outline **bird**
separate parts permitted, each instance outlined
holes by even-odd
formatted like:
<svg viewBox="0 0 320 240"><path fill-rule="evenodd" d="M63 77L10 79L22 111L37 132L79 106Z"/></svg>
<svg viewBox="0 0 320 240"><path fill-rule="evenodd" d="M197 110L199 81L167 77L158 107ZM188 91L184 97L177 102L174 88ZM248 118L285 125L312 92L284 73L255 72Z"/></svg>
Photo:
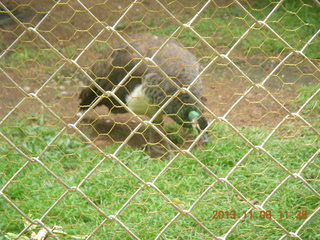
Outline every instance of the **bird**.
<svg viewBox="0 0 320 240"><path fill-rule="evenodd" d="M186 128L193 128L199 133L207 128L208 122L206 118L203 114L202 106L194 99L188 91L182 91L175 95L179 88L187 88L199 74L199 64L195 56L188 50L181 45L178 41L171 39L165 43L164 47L157 53L153 59L155 65L143 61L133 72L132 70L140 60L147 58L151 58L158 49L166 41L165 38L147 34L131 37L130 45L140 53L138 54L130 47L123 44L116 48L111 55L108 61L99 61L95 63L91 69L91 76L100 87L106 91L111 91L118 86L118 90L114 93L123 103L137 115L144 115L150 118L170 99L170 101L155 118L153 123L162 124L164 115L170 116L175 122ZM88 109L103 93L92 83L81 91L80 96L80 103L79 107L81 111ZM95 106L106 105L111 113L126 113L127 109L113 96L104 96ZM190 92L198 99L202 99L202 82L200 77L190 89ZM204 143L208 143L208 136L205 132L200 140ZM122 85L117 86L131 70L131 74Z"/></svg>

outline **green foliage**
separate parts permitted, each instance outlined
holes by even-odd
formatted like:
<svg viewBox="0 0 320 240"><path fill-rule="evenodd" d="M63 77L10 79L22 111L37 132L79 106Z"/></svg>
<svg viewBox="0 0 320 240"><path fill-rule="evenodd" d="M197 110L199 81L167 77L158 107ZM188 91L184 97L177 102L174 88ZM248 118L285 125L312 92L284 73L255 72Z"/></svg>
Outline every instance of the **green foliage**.
<svg viewBox="0 0 320 240"><path fill-rule="evenodd" d="M58 56L51 50L49 48L47 49L39 49L39 47L29 45L25 44L19 44L12 50L10 50L5 58L5 62L3 61L0 62L0 66L3 67L18 67L17 64L20 67L24 68L28 67L28 62L33 61L43 64L49 64L54 63L58 60Z"/></svg>
<svg viewBox="0 0 320 240"><path fill-rule="evenodd" d="M35 67L35 64L39 64L47 66L57 63L60 59L60 57L54 51L49 48L39 48L38 46L27 44L18 44L12 50L8 51L4 61L0 61L0 66L8 68L15 68L19 67L21 69L25 69L31 67ZM68 46L57 50L61 53L68 58L75 56L77 50L75 46Z"/></svg>
<svg viewBox="0 0 320 240"><path fill-rule="evenodd" d="M315 2L311 1L295 0L290 1L285 1L281 7L271 16L270 21L270 26L292 46L298 49L298 50L302 48L309 39L317 32L320 27L319 13L319 9ZM318 51L320 44L319 39L314 39L304 52L308 57L313 58L320 58L319 51Z"/></svg>
<svg viewBox="0 0 320 240"><path fill-rule="evenodd" d="M316 32L320 27L319 9L313 1L293 0L291 1L285 1L271 16L267 23L283 38L291 45L299 50ZM208 42L214 46L224 46L231 47L238 39L254 22L244 11L235 4L225 8L206 8L193 24L194 29L201 35L206 38ZM285 46L274 34L267 29L263 27L256 26L245 38L239 45L239 49L245 53L255 51L255 48L262 48L265 54L277 54L283 51ZM24 44L18 44L16 50L6 57L6 66L16 67L17 62L21 62L22 66L27 68L26 63L31 59L38 61L40 63L54 63L59 58L54 52L48 49L39 51L39 47L34 47ZM149 19L145 19L146 25L151 33L162 37L171 35L177 29L178 25L173 23L176 21L166 19L161 17L154 16ZM268 0L261 1L250 1L250 5L245 5L248 11L259 20L263 20L270 12L274 8L276 3ZM178 32L177 38L187 47L194 47L199 41L198 37L188 29L183 29ZM320 58L319 51L320 41L315 38L303 52L310 58ZM74 57L77 53L77 47L73 45L57 49L68 58ZM118 30L124 29L131 30L130 26L128 22L123 21L117 26ZM93 48L97 51L104 51L109 47L104 43L99 43ZM181 17L182 22L187 22L194 16L186 14ZM136 32L146 31L141 25L135 25L134 30ZM138 20L142 16L136 16Z"/></svg>
<svg viewBox="0 0 320 240"><path fill-rule="evenodd" d="M297 98L294 100L293 105L296 107L300 107L307 102L308 99L314 94L318 91L317 95L313 98L313 100L306 105L304 109L308 110L312 110L316 113L319 114L320 112L320 104L319 106L320 98L320 94L319 90L320 88L320 84L316 84L318 85L306 86L301 86L298 90L299 94Z"/></svg>
<svg viewBox="0 0 320 240"><path fill-rule="evenodd" d="M304 45L316 32L320 28L319 11L315 3L311 1L306 2L297 0L285 1L278 10L273 13L267 23L283 38L291 45L297 49L301 49ZM224 46L231 47L244 33L254 21L242 10L235 4L227 8L207 9L199 16L200 21L196 20L193 26L198 33L204 37L211 37L206 40L214 46ZM285 46L271 31L266 28L257 25L245 38L239 45L239 49L245 53L252 52L255 48L259 48L263 50L265 54L276 54L280 53L284 50ZM266 17L275 6L275 2L265 1L253 1L250 5L246 6L248 11L259 20L264 20ZM194 46L199 40L197 36L188 30L184 30L179 33L178 39L188 47ZM320 58L319 51L320 41L316 39L305 49L305 54L311 58ZM173 25L168 24L151 30L153 34L161 36L168 36L178 27ZM156 27L163 20L159 19L158 21L150 21L150 25ZM184 16L185 22L193 16Z"/></svg>
<svg viewBox="0 0 320 240"><path fill-rule="evenodd" d="M221 234L227 230L234 221L230 219L212 219L212 211L217 210L226 211L235 210L238 215L249 208L232 189L225 184L218 182L193 159L185 155L180 155L156 182L157 187L178 207L188 209L194 202L213 182L217 183L203 198L191 212L215 234ZM41 166L38 162L28 163L4 192L14 203L32 219L41 217L67 189ZM81 181L104 157L103 155L85 143L85 140L70 132L63 132L40 159L46 166L70 186L77 186ZM79 188L108 215L114 215L138 189L143 184L113 159L105 159L98 168ZM133 232L143 239L154 238L160 230L177 214L177 210L170 206L163 197L152 188L144 188L118 216ZM229 178L232 184L250 200L261 203L288 174L265 154L254 150ZM208 145L192 150L193 154L210 170L220 177L224 177L251 148L225 124L214 124L210 132L210 140ZM61 230L67 234L64 238L83 237L88 234L103 221L104 217L95 210L89 202L76 192L69 192L43 220L48 227L61 226ZM308 129L303 129L294 138L285 138L277 133L266 143L265 148L292 172L296 172L314 153L320 146L314 133ZM0 131L19 146L28 155L36 157L51 140L58 134L59 130L36 122L26 125L23 121L0 127ZM265 206L276 215L279 211L307 209L309 213L317 207L318 199L297 179L290 179ZM116 155L123 163L145 181L152 181L166 165L168 161L152 160L142 150L125 147ZM1 139L0 150L0 188L28 161ZM182 216L164 234L165 238L200 239L208 237L195 222L186 216ZM23 222L20 215L1 198L0 211L0 235L15 236L23 229ZM272 228L256 229L266 220L255 218L243 222L232 234L234 239L250 232L251 239L266 236L270 239L278 239L277 231ZM110 222L94 235L101 239L106 236L117 239L129 238L115 222ZM249 139L253 139L254 144L259 144L269 133L268 129L247 127L240 130ZM293 230L302 224L303 219L285 219L279 221L286 227ZM306 169L305 178L318 179L319 168L314 165ZM109 145L102 150L106 153L113 153L119 145ZM317 224L315 220L308 223L309 229L317 229ZM176 133L177 129L174 125L167 127L169 132ZM286 131L298 131L292 126L287 126ZM40 231L40 227L32 228L34 232ZM254 215L260 214L255 211Z"/></svg>

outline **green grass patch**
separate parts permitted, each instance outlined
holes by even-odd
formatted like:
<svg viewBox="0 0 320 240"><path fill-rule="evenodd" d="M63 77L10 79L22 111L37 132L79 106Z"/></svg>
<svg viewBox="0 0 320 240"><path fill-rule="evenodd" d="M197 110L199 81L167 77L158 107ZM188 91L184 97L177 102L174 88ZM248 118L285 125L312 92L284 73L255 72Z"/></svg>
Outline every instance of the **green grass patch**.
<svg viewBox="0 0 320 240"><path fill-rule="evenodd" d="M16 47L8 51L7 55L6 53L5 61L1 61L0 64L1 67L15 68L19 67L24 69L33 65L36 63L44 64L50 64L54 63L58 60L58 56L50 49L41 49L38 47L32 45L26 44L18 44Z"/></svg>
<svg viewBox="0 0 320 240"><path fill-rule="evenodd" d="M293 104L295 107L300 107L307 102L309 98L315 94L320 88L320 84L315 84L317 85L307 86L301 86L298 90L299 95L298 96L294 101ZM320 93L318 92L310 102L306 105L304 109L310 111L312 110L315 113L319 114L320 112L320 104L319 106L320 98Z"/></svg>
<svg viewBox="0 0 320 240"><path fill-rule="evenodd" d="M267 22L271 28L293 47L300 50L306 43L317 31L320 27L319 8L313 1L294 0L290 1L285 1L271 16ZM254 22L242 9L235 4L221 8L213 7L213 4L208 6L193 23L192 27L214 47L232 47L236 42ZM287 47L269 30L265 27L257 25L244 37L236 49L246 54L253 54L276 55L283 52ZM24 68L30 67L34 62L45 65L54 64L59 60L59 56L54 53L50 48L46 49L39 49L37 45L21 44L17 44L13 51L11 49L5 58L5 62L0 63L1 67L17 68L17 66ZM126 31L138 33L146 31L159 36L165 37L170 35L177 29L178 25L174 19L161 17L156 15L149 18L144 18L141 21L141 16L136 16L136 21L127 22L124 20L116 27L120 31ZM244 1L244 5L249 12L258 20L263 20L270 12L275 7L276 3L268 0L250 2ZM206 54L208 50L198 37L188 29L181 29L175 37L187 47L194 47L198 49L199 54ZM306 56L315 59L320 59L319 51L320 45L319 39L315 38L308 46L304 52ZM68 58L73 58L78 52L77 46L72 45L57 49ZM94 46L95 51L105 51L109 47L104 43L99 43ZM185 14L178 18L184 23L186 23L194 16L190 14ZM198 45L199 41L202 45Z"/></svg>
<svg viewBox="0 0 320 240"><path fill-rule="evenodd" d="M308 1L293 0L284 2L278 10L273 13L267 22L278 34L292 46L298 50L302 48L306 43L317 31L320 27L319 12L318 8L314 2ZM210 7L204 10L192 25L195 30L211 44L215 47L220 46L232 47L236 42L254 22L244 11L235 4L233 4L226 8L218 8ZM257 25L253 30L248 33L239 45L238 49L244 53L252 52L256 48L262 49L265 55L274 55L283 52L286 47L271 31L266 28ZM248 11L258 20L264 20L266 17L275 6L276 2L265 1L254 1L249 5L245 5ZM153 34L160 36L169 36L178 26L171 24L163 19L156 17L146 22ZM199 39L195 34L188 30L181 30L178 35L179 40L188 47L195 46ZM306 55L311 58L320 58L319 51L320 41L316 39L304 50ZM182 22L188 22L194 15L186 15L181 17Z"/></svg>
<svg viewBox="0 0 320 240"><path fill-rule="evenodd" d="M29 162L1 138L0 151L0 189L4 186L16 172L21 171L4 191L5 195L28 216L33 219L40 218L64 193L65 195L42 221L49 227L56 226L67 235L59 236L63 239L84 238L104 220L104 216L95 210L89 202L78 192L67 192L67 188L48 172L37 162ZM41 162L69 186L77 186L99 162L99 166L79 188L107 215L114 215L142 185L140 181L113 159L104 159L103 155L88 144L81 136L71 131L64 131L40 158ZM191 157L182 154L172 163L164 174L156 181L156 185L174 204L183 209L188 209L211 184L215 184L203 197L192 211L193 215L215 234L222 235L235 223L236 219L226 218L213 219L213 211L235 211L238 217L245 211L249 209L249 205L231 188L227 184L217 181ZM178 212L153 187L144 187L120 213L118 217L132 232L142 239L153 239L159 232ZM250 201L259 204L288 176L287 172L261 151L253 150L229 177L229 181ZM194 149L192 153L211 171L219 177L224 177L250 150L250 146L225 124L220 123L213 126L210 133L209 145ZM293 232L303 223L304 219L299 219L298 211L306 211L309 216L319 205L319 199L298 179L290 178L275 194L265 206L286 229ZM320 146L319 138L308 128L300 128L290 125L286 127L286 132L294 133L294 137L286 137L285 131L276 132L264 147L288 169L296 173L301 167L316 151ZM36 157L58 133L59 129L39 121L27 124L22 121L8 123L0 129L11 141L29 156ZM121 162L133 171L146 182L152 181L167 164L168 160L151 159L140 149L125 147L117 155ZM241 222L231 234L231 239L238 239L244 236L248 239L278 239L284 233L269 219L261 218L259 211L253 211L252 216ZM209 235L189 216L181 215L167 230L163 235L163 239L211 239ZM26 223L19 214L1 197L0 200L0 239L13 239L24 227ZM131 239L116 221L107 221L94 236L98 239ZM302 175L312 187L319 191L319 163L316 158L305 170ZM246 127L241 129L242 133L258 145L271 131L267 129ZM315 216L299 234L304 239L316 239L320 234L318 228L319 216ZM113 153L120 146L112 145L103 148L104 153ZM39 232L40 226L33 226L24 236L28 239L32 232ZM279 211L288 211L290 218L280 217Z"/></svg>
<svg viewBox="0 0 320 240"><path fill-rule="evenodd" d="M55 64L61 60L61 57L56 54L52 49L48 48L41 48L34 44L17 44L17 45L8 51L8 52L0 63L0 66L4 68L17 68L22 69L33 68L39 66L36 64L40 64L42 66L51 66ZM75 46L69 46L57 50L61 53L68 58L72 58L76 54L77 50Z"/></svg>

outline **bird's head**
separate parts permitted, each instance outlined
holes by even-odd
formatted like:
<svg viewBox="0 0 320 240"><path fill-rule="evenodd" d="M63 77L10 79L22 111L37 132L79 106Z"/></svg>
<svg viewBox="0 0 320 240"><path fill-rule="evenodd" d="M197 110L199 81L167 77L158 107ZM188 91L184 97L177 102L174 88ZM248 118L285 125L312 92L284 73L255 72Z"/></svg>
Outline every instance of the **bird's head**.
<svg viewBox="0 0 320 240"><path fill-rule="evenodd" d="M205 129L208 125L208 123L206 119L201 112L200 107L196 105L190 105L192 104L188 105L184 105L178 110L176 114L172 114L170 117L179 124L186 128L192 128L196 130L199 133ZM204 133L201 138L202 142L204 143L208 143L208 134ZM179 104L176 105L179 106Z"/></svg>
<svg viewBox="0 0 320 240"><path fill-rule="evenodd" d="M188 114L188 119L192 124L192 128L196 130L197 130L198 134L199 133L205 129L208 125L208 123L205 117L199 112L195 110L190 110ZM202 142L204 143L208 143L208 134L206 133L204 133L201 138Z"/></svg>

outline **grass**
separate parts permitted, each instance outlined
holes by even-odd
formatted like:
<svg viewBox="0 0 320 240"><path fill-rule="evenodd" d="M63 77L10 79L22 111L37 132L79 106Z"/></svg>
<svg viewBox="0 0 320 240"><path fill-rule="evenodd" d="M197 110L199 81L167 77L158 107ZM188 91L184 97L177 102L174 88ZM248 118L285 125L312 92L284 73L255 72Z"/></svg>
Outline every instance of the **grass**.
<svg viewBox="0 0 320 240"><path fill-rule="evenodd" d="M250 208L232 188L222 182L218 182L193 159L186 156L179 156L156 182L156 186L175 204L184 209L188 209L209 186L214 183L214 187L207 192L192 211L199 221L217 235L222 235L235 223L235 219L212 219L213 215L212 211L236 211L238 216ZM23 170L9 185L4 192L26 215L33 219L40 218L67 189L37 163L29 163L10 146L1 139L0 150L0 188L24 165ZM62 134L40 158L43 163L69 186L77 186L86 175L103 159L103 155L88 145L85 140L75 133L68 131ZM143 185L115 161L107 159L98 168L79 188L107 215L114 215L129 198ZM253 151L234 171L228 179L246 198L258 205L289 175L263 152ZM153 188L144 187L139 193L117 217L141 239L152 239L178 212ZM94 209L82 195L76 192L68 192L64 198L50 211L43 221L49 227L58 226L67 234L63 239L83 238L101 223L104 217ZM251 148L225 124L217 123L210 131L210 143L206 146L192 151L210 170L220 177L224 177ZM292 172L297 172L301 167L316 151L320 146L319 138L308 128L285 125L264 145L267 150ZM299 218L300 211L306 211L309 216L319 205L319 200L299 179L290 178L268 202L264 207L289 231L295 231L305 220ZM41 118L31 124L23 121L8 123L0 129L14 143L29 156L36 157L60 130L49 125ZM283 234L278 227L268 219L261 219L259 211L253 211L252 216L241 222L230 235L230 239L278 239ZM125 165L131 169L145 181L152 181L168 162L152 159L139 149L124 147L117 156ZM182 214L163 235L163 239L207 239L211 237L191 218ZM12 239L23 229L25 222L19 214L5 201L0 198L0 239ZM116 221L108 221L95 235L95 239L131 239ZM319 192L319 159L315 159L301 175ZM270 130L261 128L246 127L241 129L242 133L258 145L269 134ZM301 230L300 235L303 239L316 239L320 237L318 227L319 213ZM113 153L119 145L109 145L102 150L106 153ZM23 236L28 240L32 232L38 232L40 227L34 226ZM288 211L289 218L280 219L280 212Z"/></svg>
<svg viewBox="0 0 320 240"><path fill-rule="evenodd" d="M297 98L295 100L293 104L295 106L301 106L314 94L320 89L320 84L315 84L317 85L309 86L301 86L298 90L299 94ZM320 99L320 95L319 93L309 102L304 109L309 111L313 111L317 114L319 114L320 112L320 107L318 103L319 103Z"/></svg>
<svg viewBox="0 0 320 240"><path fill-rule="evenodd" d="M198 17L192 25L194 29L210 43L213 47L226 47L230 48L244 33L254 22L244 11L235 4L221 8L216 8L212 4ZM297 49L301 49L304 45L316 32L320 27L319 13L318 8L313 1L292 0L284 2L277 11L272 14L267 23L285 40L292 46ZM272 32L265 27L256 25L244 38L236 48L236 49L244 54L277 55L288 49ZM1 67L17 68L17 64L21 63L20 68L29 68L31 63L43 64L48 65L56 63L59 59L57 55L50 49L41 49L35 44L17 44L7 55L4 62L0 64ZM173 19L158 16L155 14L150 18L138 16L138 15L129 22L122 20L118 26L119 31L149 32L159 36L167 36L173 33L179 25ZM259 20L263 20L275 6L276 2L265 1L254 1L248 5L248 1L244 1L247 10L255 17ZM199 46L199 38L188 29L181 29L176 36L185 46L198 48L199 54L205 54L209 51L203 43ZM318 59L320 58L319 48L320 44L319 39L314 39L304 52L309 58ZM75 56L77 52L77 46L71 45L58 50L67 57L71 58ZM93 49L98 52L107 50L104 44L97 43ZM178 18L183 22L187 22L194 16L189 14L184 14ZM132 20L136 18L137 22Z"/></svg>
<svg viewBox="0 0 320 240"><path fill-rule="evenodd" d="M1 65L2 67L13 68L28 68L32 63L36 62L44 64L51 64L57 61L59 59L58 58L53 51L48 48L46 49L41 49L38 47L32 44L19 44L13 49L8 51L5 61L1 61Z"/></svg>
<svg viewBox="0 0 320 240"><path fill-rule="evenodd" d="M304 45L316 32L320 27L320 22L318 16L318 7L311 1L305 2L298 0L284 2L281 6L271 17L267 23L283 38L292 46L297 49L301 49ZM235 43L254 22L244 11L234 4L227 8L208 8L201 14L193 24L194 29L211 44L216 47L223 46L232 47ZM264 55L273 55L278 54L284 51L287 47L270 31L264 27L256 25L244 38L237 48L245 54L259 49L256 53L261 53L261 49ZM161 36L167 36L173 33L177 26L172 24L173 21L167 21L160 18L157 20L153 19L146 23L150 28L152 33ZM275 2L263 1L255 1L247 6L247 10L255 17L259 20L263 20L275 6ZM188 47L193 47L199 42L199 38L189 30L185 29L179 32L178 39ZM311 58L320 58L319 51L316 50L319 48L319 40L315 40L305 49L305 54ZM186 15L182 17L182 22L188 22L192 16ZM161 24L161 28L157 27Z"/></svg>
<svg viewBox="0 0 320 240"><path fill-rule="evenodd" d="M43 65L52 65L57 63L61 59L54 51L49 48L41 47L35 44L30 44L22 43L15 45L17 46L8 51L5 61L0 62L0 66L8 68L20 68L24 69L29 67L34 66L35 63ZM69 46L69 47L58 49L62 54L68 58L72 58L75 54L76 50L75 46Z"/></svg>
<svg viewBox="0 0 320 240"><path fill-rule="evenodd" d="M83 239L105 219L79 192L67 192L66 188L37 162L30 163L5 141L0 139L0 190L20 168L21 172L4 191L5 195L30 218L35 219L40 218L63 194L67 194L47 215L42 221L49 227L60 226L62 231L67 234L60 239ZM192 214L211 231L219 236L226 233L236 220L231 218L213 219L213 211L222 211L226 214L234 210L238 216L250 207L231 187L224 183L217 181L193 159L181 154L156 182L156 186L178 207L188 209L210 185L214 184L192 210ZM77 186L103 158L103 154L92 147L78 134L69 130L62 133L40 158L41 162L69 186ZM79 188L107 215L114 215L141 186L141 182L114 160L106 159L97 169ZM255 204L259 204L288 176L287 172L261 151L253 150L243 162L236 167L229 180L248 200ZM141 239L153 239L178 212L155 189L144 187L117 217ZM290 171L296 173L320 147L319 137L310 129L295 120L288 120L269 140L263 147ZM210 130L210 140L208 145L191 150L193 154L211 171L219 177L225 177L248 152L251 148L225 124L217 123ZM317 8L312 1L288 0L272 15L267 23L294 47L300 49L303 45L320 27ZM274 218L289 231L295 232L305 219L298 219L302 212L306 211L308 216L319 207L319 199L298 179L290 178L273 196L264 207L271 211ZM225 46L231 47L253 22L242 10L234 5L218 9L206 9L194 23L193 27L215 47ZM49 124L41 115L38 120L26 121L20 119L2 124L0 130L28 156L37 157L46 146L58 133L60 128ZM35 73L30 80L38 79L40 69L45 74L55 69L60 59L50 48L40 48L34 41L33 44L17 44L5 56L0 64L5 70L18 69L22 74L32 68ZM140 149L125 147L116 155L120 160L146 182L152 182L169 161L152 159ZM259 211L252 211L253 218L248 217L231 232L230 239L279 239L284 233L270 219L261 219ZM244 54L255 53L274 55L285 51L285 46L265 27L256 26L243 40L236 49ZM0 239L14 239L28 223L4 199L0 197ZM162 239L212 239L190 216L182 215L165 232ZM160 36L169 36L176 28L172 20L154 16L138 26L135 31L147 31ZM131 239L117 221L108 221L93 235L97 239ZM319 157L316 157L302 173L302 177L316 190L320 191ZM246 8L258 19L263 19L275 5L275 1L250 1ZM270 132L270 129L259 127L243 127L238 130L256 145L260 145ZM177 37L185 46L200 49L198 55L206 54L206 50L199 45L198 37L187 29L182 29ZM320 239L318 225L320 218L319 213L304 226L299 234L304 239ZM320 112L318 95L302 110L302 115L310 122L317 118ZM292 103L297 110L320 86L301 86L297 99ZM319 40L314 40L304 52L310 58L319 58ZM170 125L167 130L172 141L181 145L184 140L178 133L176 126ZM68 57L73 58L79 49L72 44L58 50ZM97 52L109 51L104 42L97 42L92 48ZM30 239L32 233L40 230L40 226L32 226L21 239ZM114 153L119 146L115 144L102 148L104 153ZM131 31L134 25L127 27L128 23L121 22L120 29ZM186 14L181 18L185 22L191 18ZM312 125L317 129L320 127L319 122ZM280 217L280 211L289 215ZM34 68L36 64L43 66Z"/></svg>

